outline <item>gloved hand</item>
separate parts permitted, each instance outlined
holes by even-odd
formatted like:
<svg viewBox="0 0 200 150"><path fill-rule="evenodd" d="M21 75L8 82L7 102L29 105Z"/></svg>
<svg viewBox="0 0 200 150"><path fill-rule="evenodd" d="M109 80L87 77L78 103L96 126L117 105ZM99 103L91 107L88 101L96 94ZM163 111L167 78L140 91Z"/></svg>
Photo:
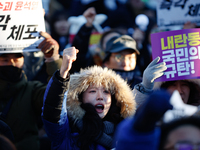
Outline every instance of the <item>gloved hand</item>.
<svg viewBox="0 0 200 150"><path fill-rule="evenodd" d="M164 74L163 72L167 69L166 64L165 62L158 63L160 59L159 55L158 57L153 60L147 67L144 71L143 76L142 84L144 87L145 88L149 90L152 90L154 85L154 80L160 77Z"/></svg>
<svg viewBox="0 0 200 150"><path fill-rule="evenodd" d="M138 109L134 117L134 124L133 126L134 130L141 132L147 132L151 131L155 128L156 124L156 122L160 120L166 111L173 108L173 107L170 103L170 97L171 97L169 93L163 90L160 90L153 92L141 107L139 108Z"/></svg>
<svg viewBox="0 0 200 150"><path fill-rule="evenodd" d="M58 59L59 59L59 45L56 40L55 40L46 32L42 32L41 30L40 35L43 36L45 38L38 46L44 54L45 59L47 60L46 62L54 61Z"/></svg>

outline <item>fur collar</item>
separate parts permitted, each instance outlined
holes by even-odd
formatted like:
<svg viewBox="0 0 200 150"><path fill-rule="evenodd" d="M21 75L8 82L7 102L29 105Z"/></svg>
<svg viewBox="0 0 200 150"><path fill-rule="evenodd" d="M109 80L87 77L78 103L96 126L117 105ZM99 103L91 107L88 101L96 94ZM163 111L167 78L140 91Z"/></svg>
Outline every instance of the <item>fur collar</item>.
<svg viewBox="0 0 200 150"><path fill-rule="evenodd" d="M134 114L135 112L136 106L131 89L128 85L125 80L124 80L118 75L113 71L109 69L100 67L98 66L94 66L89 68L81 70L80 73L76 73L70 76L69 86L69 90L67 96L67 103L68 115L74 119L74 120L81 119L82 119L85 113L85 112L80 106L81 102L80 102L78 97L80 93L84 92L90 86L88 85L94 84L98 86L103 85L106 89L110 90L112 94L114 94L117 101L117 105L121 107L121 116L124 118L128 117Z"/></svg>

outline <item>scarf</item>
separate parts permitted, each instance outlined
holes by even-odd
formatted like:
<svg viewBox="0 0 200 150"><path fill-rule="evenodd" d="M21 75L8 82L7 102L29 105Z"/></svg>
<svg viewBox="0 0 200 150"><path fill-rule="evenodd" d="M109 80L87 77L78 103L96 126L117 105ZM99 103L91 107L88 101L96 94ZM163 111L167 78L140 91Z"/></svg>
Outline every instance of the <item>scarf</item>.
<svg viewBox="0 0 200 150"><path fill-rule="evenodd" d="M126 71L114 69L113 70L118 74L125 80L129 83L131 82L135 75L135 71L134 70L130 71Z"/></svg>
<svg viewBox="0 0 200 150"><path fill-rule="evenodd" d="M11 82L15 82L14 83L20 80L22 76L22 69L17 67L11 66L0 66L0 79Z"/></svg>
<svg viewBox="0 0 200 150"><path fill-rule="evenodd" d="M104 126L103 134L99 134L94 140L96 142L100 145L105 146L103 147L114 148L112 147L113 145L113 137L111 136L114 132L114 124L108 121L105 121L103 122ZM82 120L80 120L76 122L76 126L77 126L79 130L82 130L83 123Z"/></svg>

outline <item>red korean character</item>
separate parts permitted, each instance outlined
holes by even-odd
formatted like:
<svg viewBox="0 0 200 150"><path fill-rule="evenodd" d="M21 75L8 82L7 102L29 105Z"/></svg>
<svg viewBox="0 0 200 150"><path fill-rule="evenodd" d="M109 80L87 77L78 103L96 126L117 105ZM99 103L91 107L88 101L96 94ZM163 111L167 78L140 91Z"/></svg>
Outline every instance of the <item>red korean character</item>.
<svg viewBox="0 0 200 150"><path fill-rule="evenodd" d="M6 5L5 6L3 10L4 11L9 11L13 8L12 7L13 2L5 2Z"/></svg>
<svg viewBox="0 0 200 150"><path fill-rule="evenodd" d="M3 5L1 1L0 4L0 9L3 9Z"/></svg>
<svg viewBox="0 0 200 150"><path fill-rule="evenodd" d="M29 9L30 11L31 3L32 2L26 2L24 5L24 9Z"/></svg>
<svg viewBox="0 0 200 150"><path fill-rule="evenodd" d="M19 1L16 3L15 10L18 11L22 10L23 2L24 1Z"/></svg>
<svg viewBox="0 0 200 150"><path fill-rule="evenodd" d="M38 7L38 2L34 1L32 2L32 6L31 10L36 10Z"/></svg>

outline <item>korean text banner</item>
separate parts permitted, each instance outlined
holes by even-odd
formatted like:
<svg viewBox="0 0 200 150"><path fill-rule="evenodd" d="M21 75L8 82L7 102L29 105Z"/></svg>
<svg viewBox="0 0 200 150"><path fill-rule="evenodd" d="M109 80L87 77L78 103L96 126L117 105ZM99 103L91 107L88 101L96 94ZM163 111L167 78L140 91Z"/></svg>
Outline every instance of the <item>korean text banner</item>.
<svg viewBox="0 0 200 150"><path fill-rule="evenodd" d="M188 21L196 23L199 25L200 23L200 19L199 15L200 11L200 0L158 0L157 7L156 12L157 10L157 23L160 28L169 28L175 26L181 26Z"/></svg>
<svg viewBox="0 0 200 150"><path fill-rule="evenodd" d="M44 17L44 13L41 0L5 0L0 2L0 53L11 53L27 51L38 51L39 49L37 48L39 44L44 38L39 36L35 36L33 33L39 32L41 31L45 31Z"/></svg>
<svg viewBox="0 0 200 150"><path fill-rule="evenodd" d="M154 59L158 56L160 56L160 62L165 62L167 67L167 69L164 73L164 75L156 80L157 81L162 81L179 80L196 78L200 78L200 29L196 28L192 29L177 30L151 34L152 51L153 59Z"/></svg>

